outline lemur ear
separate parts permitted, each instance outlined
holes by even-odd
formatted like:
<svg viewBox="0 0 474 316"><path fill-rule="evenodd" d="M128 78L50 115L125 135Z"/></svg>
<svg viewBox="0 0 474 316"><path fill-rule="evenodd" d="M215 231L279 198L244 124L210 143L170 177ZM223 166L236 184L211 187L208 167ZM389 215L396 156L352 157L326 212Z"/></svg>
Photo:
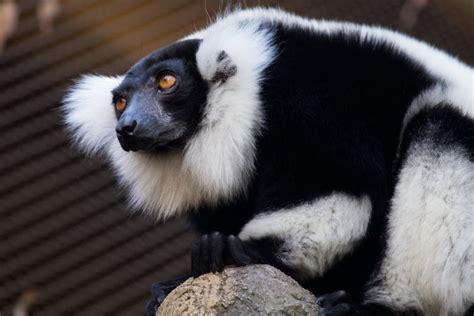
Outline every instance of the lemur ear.
<svg viewBox="0 0 474 316"><path fill-rule="evenodd" d="M230 77L234 76L237 72L237 67L231 58L225 51L221 51L218 55L216 60L217 64L216 72L215 73L211 80L212 83L218 84L222 84L226 82Z"/></svg>

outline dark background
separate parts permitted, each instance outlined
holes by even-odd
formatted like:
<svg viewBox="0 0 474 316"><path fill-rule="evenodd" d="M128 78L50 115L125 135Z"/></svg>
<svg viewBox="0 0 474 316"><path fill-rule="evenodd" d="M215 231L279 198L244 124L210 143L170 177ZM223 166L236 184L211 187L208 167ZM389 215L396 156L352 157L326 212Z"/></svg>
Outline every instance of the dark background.
<svg viewBox="0 0 474 316"><path fill-rule="evenodd" d="M19 9L19 23L0 56L0 315L10 315L14 304L26 299L24 292L34 288L37 295L31 310L33 315L144 315L149 286L155 281L170 278L187 270L189 263L188 252L193 236L182 222L160 224L130 212L107 166L99 159L84 158L71 148L60 124L58 109L60 100L72 79L83 73L121 74L142 56L206 24L207 19L230 2L213 0L201 1L179 0L164 1L140 0L63 0L52 32L40 32L36 11L40 2L36 0L21 0L17 2ZM474 64L474 0L429 0L412 27L400 21L400 12L406 0L332 0L302 1L289 0L285 1L252 1L240 2L244 7L258 4L275 5L308 16L383 25L395 29L400 29L450 52L470 64Z"/></svg>

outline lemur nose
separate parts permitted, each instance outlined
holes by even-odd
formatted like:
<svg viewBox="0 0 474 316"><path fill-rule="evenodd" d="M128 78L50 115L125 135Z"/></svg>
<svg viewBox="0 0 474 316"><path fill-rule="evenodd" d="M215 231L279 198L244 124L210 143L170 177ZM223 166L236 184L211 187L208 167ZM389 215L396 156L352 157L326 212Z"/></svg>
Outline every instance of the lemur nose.
<svg viewBox="0 0 474 316"><path fill-rule="evenodd" d="M137 121L134 119L128 119L124 118L120 120L119 119L118 125L117 123L116 130L117 134L124 136L132 136L136 130L138 125Z"/></svg>

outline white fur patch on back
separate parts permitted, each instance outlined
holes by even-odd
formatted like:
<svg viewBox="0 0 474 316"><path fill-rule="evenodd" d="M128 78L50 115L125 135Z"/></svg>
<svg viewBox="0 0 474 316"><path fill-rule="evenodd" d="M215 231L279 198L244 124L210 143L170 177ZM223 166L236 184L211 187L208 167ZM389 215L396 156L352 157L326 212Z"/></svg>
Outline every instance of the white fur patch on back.
<svg viewBox="0 0 474 316"><path fill-rule="evenodd" d="M410 150L409 155L402 168L392 203L392 208L389 218L389 228L387 252L377 279L382 281L367 292L367 302L374 302L386 304L395 308L415 308L427 315L461 315L474 300L474 164L460 148L446 149L437 148L430 144L418 144Z"/></svg>
<svg viewBox="0 0 474 316"><path fill-rule="evenodd" d="M290 267L294 268L301 273L300 277L303 279L322 275L329 268L333 265L335 261L353 250L354 246L365 234L369 223L372 207L369 196L358 198L341 193L337 193L320 199L291 208L259 215L246 224L238 236L243 240L256 239L267 237L275 237L281 239L284 243L278 254L280 260Z"/></svg>

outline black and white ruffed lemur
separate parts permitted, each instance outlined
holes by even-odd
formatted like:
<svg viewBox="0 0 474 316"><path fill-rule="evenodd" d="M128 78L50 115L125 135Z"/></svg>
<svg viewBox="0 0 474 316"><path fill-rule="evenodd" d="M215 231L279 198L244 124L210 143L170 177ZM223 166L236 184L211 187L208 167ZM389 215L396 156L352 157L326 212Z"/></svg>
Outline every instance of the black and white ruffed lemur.
<svg viewBox="0 0 474 316"><path fill-rule="evenodd" d="M186 214L202 234L192 251L192 272L194 276L222 270L225 264L267 263L281 269L318 295L323 315L461 315L471 313L474 300L474 69L428 44L390 30L355 24L311 20L278 10L258 8L227 13L208 27L144 57L122 77L83 76L71 90L64 101L65 121L77 144L89 154L103 153L110 161L121 183L128 190L131 204L161 220ZM155 286L155 299L150 305L151 313L178 281Z"/></svg>

